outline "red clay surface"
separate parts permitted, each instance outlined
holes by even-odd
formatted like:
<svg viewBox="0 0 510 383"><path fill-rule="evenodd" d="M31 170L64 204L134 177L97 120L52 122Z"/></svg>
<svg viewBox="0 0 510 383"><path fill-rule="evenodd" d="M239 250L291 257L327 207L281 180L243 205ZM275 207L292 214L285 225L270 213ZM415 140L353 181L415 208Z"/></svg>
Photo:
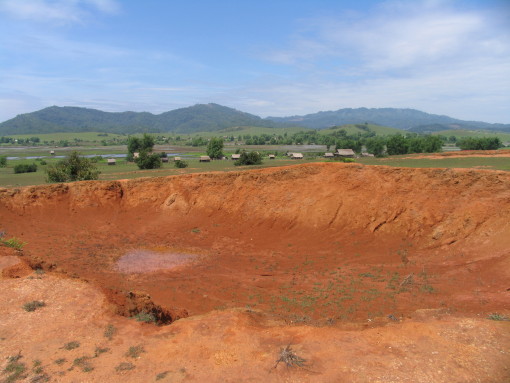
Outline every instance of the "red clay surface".
<svg viewBox="0 0 510 383"><path fill-rule="evenodd" d="M183 349L171 378L162 381L198 381L206 376L223 381L255 381L328 382L332 381L497 382L510 378L509 357L510 336L508 323L485 320L488 314L510 315L510 176L507 172L433 169L410 169L324 163L242 172L197 174L160 178L102 182L87 182L0 190L0 229L28 243L20 257L34 268L42 268L51 274L89 281L89 285L75 288L102 292L107 301L84 304L101 307L101 324L114 320L156 349L144 358L174 357L173 346L159 344L159 339L170 337ZM111 319L112 311L129 317L142 310L158 312L166 321L187 317L161 329L137 328L135 323L124 318ZM278 367L271 374L279 349L289 343L314 363L307 369ZM112 367L111 363L101 363L91 381L118 381L99 374ZM140 381L140 369L123 372L127 381ZM74 372L62 375L63 382L78 379ZM16 350L16 342L8 339L6 349ZM148 254L146 264L133 254ZM39 310L53 316L50 306ZM139 332L150 331L146 339ZM126 269L118 268L128 259Z"/></svg>

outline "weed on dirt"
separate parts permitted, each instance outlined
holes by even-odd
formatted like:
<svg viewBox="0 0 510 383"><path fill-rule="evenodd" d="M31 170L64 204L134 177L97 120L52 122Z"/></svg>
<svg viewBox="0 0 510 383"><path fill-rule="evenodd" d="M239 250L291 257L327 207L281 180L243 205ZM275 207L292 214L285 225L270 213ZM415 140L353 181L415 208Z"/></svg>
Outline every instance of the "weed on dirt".
<svg viewBox="0 0 510 383"><path fill-rule="evenodd" d="M133 358L138 358L141 354L146 352L143 347L144 346L139 345L137 346L131 346L126 353L125 356Z"/></svg>
<svg viewBox="0 0 510 383"><path fill-rule="evenodd" d="M129 362L123 362L116 366L115 369L117 372L133 370L135 367L136 366Z"/></svg>
<svg viewBox="0 0 510 383"><path fill-rule="evenodd" d="M27 377L26 373L26 367L24 363L20 362L21 357L21 352L16 355L8 357L8 363L4 370L3 369L3 374L6 374L5 383L10 383L14 382L18 380L24 379Z"/></svg>
<svg viewBox="0 0 510 383"><path fill-rule="evenodd" d="M492 313L486 318L488 319L496 321L510 321L510 317L496 313Z"/></svg>
<svg viewBox="0 0 510 383"><path fill-rule="evenodd" d="M104 333L104 337L108 339L108 340L112 340L117 330L116 329L112 324L108 324L105 329Z"/></svg>
<svg viewBox="0 0 510 383"><path fill-rule="evenodd" d="M276 369L280 363L284 363L288 368L293 367L306 367L306 359L303 358L297 355L291 347L290 343L289 345L281 349L280 348L279 356L274 367Z"/></svg>
<svg viewBox="0 0 510 383"><path fill-rule="evenodd" d="M25 303L22 307L23 309L28 312L32 312L39 308L43 307L46 305L45 302L41 301L33 301Z"/></svg>
<svg viewBox="0 0 510 383"><path fill-rule="evenodd" d="M66 343L63 347L63 349L68 350L72 350L77 348L80 347L80 343L77 341L73 341Z"/></svg>

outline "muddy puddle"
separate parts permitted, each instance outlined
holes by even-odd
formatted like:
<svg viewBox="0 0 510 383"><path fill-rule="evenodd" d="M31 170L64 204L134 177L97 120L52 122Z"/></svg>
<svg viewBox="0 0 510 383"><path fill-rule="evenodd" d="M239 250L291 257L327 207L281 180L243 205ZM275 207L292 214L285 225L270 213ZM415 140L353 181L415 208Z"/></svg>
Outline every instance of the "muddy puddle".
<svg viewBox="0 0 510 383"><path fill-rule="evenodd" d="M199 257L199 255L174 252L161 252L142 249L130 250L116 262L115 269L120 272L129 274L130 273L147 273L165 270L170 270L190 264Z"/></svg>

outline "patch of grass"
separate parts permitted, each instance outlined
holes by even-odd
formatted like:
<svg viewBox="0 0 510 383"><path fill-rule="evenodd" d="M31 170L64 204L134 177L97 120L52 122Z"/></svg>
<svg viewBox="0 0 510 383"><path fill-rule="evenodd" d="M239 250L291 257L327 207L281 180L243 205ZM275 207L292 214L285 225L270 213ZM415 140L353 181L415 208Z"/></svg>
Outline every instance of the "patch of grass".
<svg viewBox="0 0 510 383"><path fill-rule="evenodd" d="M134 319L139 322L152 323L156 323L156 318L154 315L154 314L146 312L147 311L142 311L133 316Z"/></svg>
<svg viewBox="0 0 510 383"><path fill-rule="evenodd" d="M91 358L87 356L81 356L83 357L76 358L73 362L73 366L79 367L84 372L90 372L94 370L94 367L91 365L90 360Z"/></svg>
<svg viewBox="0 0 510 383"><path fill-rule="evenodd" d="M192 231L190 232L196 233L197 233L197 234L201 232L202 231L198 228L194 228L190 230Z"/></svg>
<svg viewBox="0 0 510 383"><path fill-rule="evenodd" d="M277 368L278 364L283 363L288 367L305 367L306 363L306 359L299 356L292 349L290 344L284 348L280 349L279 356L274 367Z"/></svg>
<svg viewBox="0 0 510 383"><path fill-rule="evenodd" d="M123 362L116 366L115 369L117 372L133 370L135 367L136 366L129 362Z"/></svg>
<svg viewBox="0 0 510 383"><path fill-rule="evenodd" d="M166 371L162 372L156 375L156 380L160 380L163 379L168 375L169 371Z"/></svg>
<svg viewBox="0 0 510 383"><path fill-rule="evenodd" d="M25 303L22 307L23 309L28 312L32 312L39 308L43 307L46 305L45 302L41 301L33 301Z"/></svg>
<svg viewBox="0 0 510 383"><path fill-rule="evenodd" d="M77 341L72 341L67 343L62 347L66 350L72 350L77 348L80 347L80 343Z"/></svg>
<svg viewBox="0 0 510 383"><path fill-rule="evenodd" d="M103 353L105 353L111 350L109 349L111 348L106 348L96 347L94 356L97 357Z"/></svg>
<svg viewBox="0 0 510 383"><path fill-rule="evenodd" d="M43 371L43 369L41 365L43 363L39 360L34 360L33 362L33 366L32 371L36 374L41 374Z"/></svg>
<svg viewBox="0 0 510 383"><path fill-rule="evenodd" d="M510 321L510 318L507 316L496 313L492 313L486 318L488 319L496 321Z"/></svg>
<svg viewBox="0 0 510 383"><path fill-rule="evenodd" d="M54 361L54 363L58 365L60 365L64 364L67 360L64 358L60 358Z"/></svg>
<svg viewBox="0 0 510 383"><path fill-rule="evenodd" d="M141 354L146 352L143 347L144 346L139 345L137 346L131 346L128 350L125 355L126 357L137 358L141 355Z"/></svg>
<svg viewBox="0 0 510 383"><path fill-rule="evenodd" d="M109 339L107 340L112 340L117 330L112 324L108 324L105 329L104 334L103 334L105 338Z"/></svg>
<svg viewBox="0 0 510 383"><path fill-rule="evenodd" d="M6 383L10 383L14 382L18 380L24 379L28 376L25 374L26 368L25 363L19 362L22 357L20 352L18 355L8 357L8 363L3 372L3 373L8 375L4 382Z"/></svg>
<svg viewBox="0 0 510 383"><path fill-rule="evenodd" d="M19 239L15 237L11 237L13 238L7 239L0 238L0 244L2 244L8 247L15 248L13 249L21 250L27 243L22 241Z"/></svg>
<svg viewBox="0 0 510 383"><path fill-rule="evenodd" d="M30 383L45 383L50 381L50 378L48 374L45 373L34 376L30 381Z"/></svg>

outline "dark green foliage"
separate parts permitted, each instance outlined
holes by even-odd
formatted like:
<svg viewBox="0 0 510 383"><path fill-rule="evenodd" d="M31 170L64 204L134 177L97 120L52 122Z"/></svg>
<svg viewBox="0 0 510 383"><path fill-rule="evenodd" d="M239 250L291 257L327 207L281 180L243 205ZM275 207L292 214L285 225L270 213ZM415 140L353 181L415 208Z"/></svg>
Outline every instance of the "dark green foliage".
<svg viewBox="0 0 510 383"><path fill-rule="evenodd" d="M409 149L409 142L404 136L400 135L392 135L387 141L387 154L392 155L407 154Z"/></svg>
<svg viewBox="0 0 510 383"><path fill-rule="evenodd" d="M365 144L367 151L377 157L380 157L384 155L385 147L385 140L382 138L377 138L373 137L375 138L368 138L365 142Z"/></svg>
<svg viewBox="0 0 510 383"><path fill-rule="evenodd" d="M152 152L155 142L154 137L146 133L140 138L132 136L128 138L128 144L127 142L128 149L128 153L132 155L132 153L145 151L146 152Z"/></svg>
<svg viewBox="0 0 510 383"><path fill-rule="evenodd" d="M239 160L235 161L234 165L236 166L249 165L258 165L262 164L262 157L259 153L254 151L250 152L242 151Z"/></svg>
<svg viewBox="0 0 510 383"><path fill-rule="evenodd" d="M464 150L495 150L502 147L501 140L497 137L490 137L474 138L469 137L463 138L457 142L457 146Z"/></svg>
<svg viewBox="0 0 510 383"><path fill-rule="evenodd" d="M78 152L74 151L66 158L57 162L57 164L53 166L50 165L47 169L47 182L67 182L87 180L97 180L99 176L100 172L93 163L89 159L81 157Z"/></svg>
<svg viewBox="0 0 510 383"><path fill-rule="evenodd" d="M18 355L8 357L8 363L3 372L3 373L8 375L5 380L5 383L11 383L20 380L27 378L25 373L27 369L24 363L20 362L20 360L22 357L20 352Z"/></svg>
<svg viewBox="0 0 510 383"><path fill-rule="evenodd" d="M0 156L0 168L5 167L7 163L7 157L5 156Z"/></svg>
<svg viewBox="0 0 510 383"><path fill-rule="evenodd" d="M37 165L34 163L30 164L18 164L14 166L14 173L18 174L19 173L23 173L36 172L37 170Z"/></svg>
<svg viewBox="0 0 510 383"><path fill-rule="evenodd" d="M161 158L158 154L152 153L152 154L144 150L143 150L139 152L139 157L135 159L135 163L136 163L139 169L157 169L161 167L162 163Z"/></svg>
<svg viewBox="0 0 510 383"><path fill-rule="evenodd" d="M214 137L212 138L211 138L208 144L206 154L213 159L221 159L223 156L223 149L224 143L222 138L218 138Z"/></svg>
<svg viewBox="0 0 510 383"><path fill-rule="evenodd" d="M188 163L185 161L181 160L177 160L175 161L174 162L174 166L177 168L184 168L188 167Z"/></svg>

